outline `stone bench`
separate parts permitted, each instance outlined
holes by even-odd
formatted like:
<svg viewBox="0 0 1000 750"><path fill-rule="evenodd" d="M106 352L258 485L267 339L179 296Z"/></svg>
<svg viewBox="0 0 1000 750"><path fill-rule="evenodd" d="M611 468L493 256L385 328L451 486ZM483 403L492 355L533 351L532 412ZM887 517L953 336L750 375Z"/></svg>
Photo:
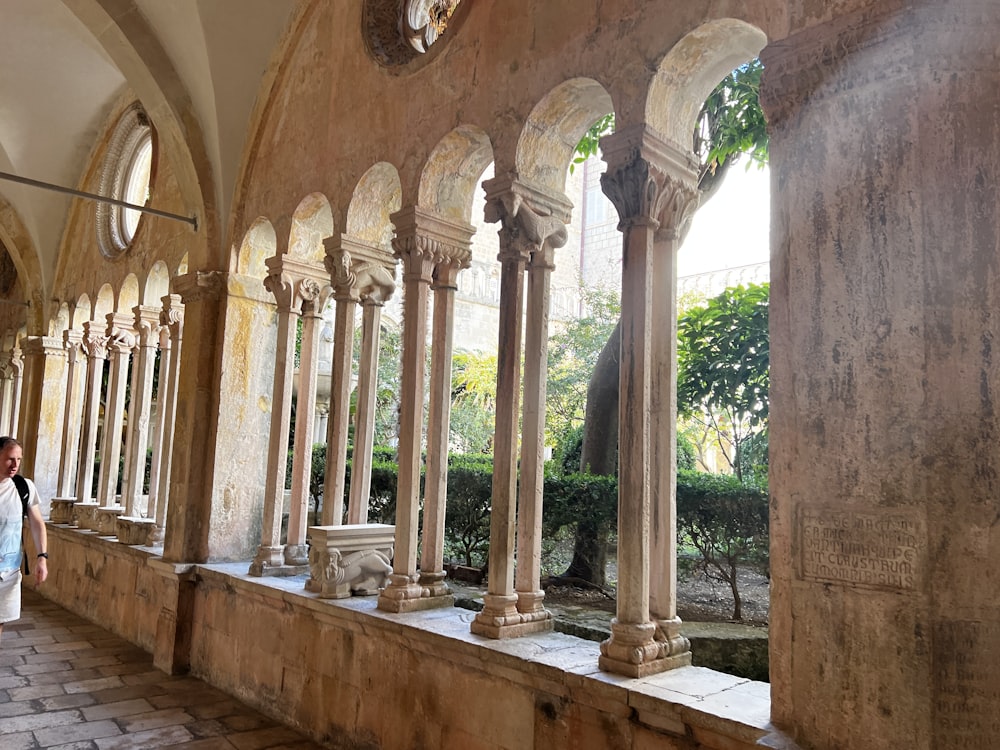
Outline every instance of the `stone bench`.
<svg viewBox="0 0 1000 750"><path fill-rule="evenodd" d="M305 585L306 590L317 594L322 598L345 598L354 595L376 595L385 586L392 569L391 561L393 557L395 526L385 524L351 524L343 525L309 527L307 534L310 576Z"/></svg>

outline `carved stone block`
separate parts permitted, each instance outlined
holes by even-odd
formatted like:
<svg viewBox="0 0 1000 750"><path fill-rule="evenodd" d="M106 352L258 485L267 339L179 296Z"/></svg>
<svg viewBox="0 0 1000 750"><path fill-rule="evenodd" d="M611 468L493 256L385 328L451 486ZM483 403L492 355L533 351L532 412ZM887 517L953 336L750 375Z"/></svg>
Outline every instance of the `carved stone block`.
<svg viewBox="0 0 1000 750"><path fill-rule="evenodd" d="M49 522L56 524L70 524L74 523L74 510L75 498L70 497L68 498L52 498L50 505L50 511Z"/></svg>
<svg viewBox="0 0 1000 750"><path fill-rule="evenodd" d="M95 524L92 528L101 536L113 536L117 534L117 522L118 518L124 511L124 507L119 506L115 507L101 507L97 508L94 514L94 520Z"/></svg>
<svg viewBox="0 0 1000 750"><path fill-rule="evenodd" d="M344 598L354 595L375 595L385 586L392 571L391 561L394 548L394 526L383 524L350 524L350 525L310 527L308 531L310 577L306 582L305 589L324 598Z"/></svg>
<svg viewBox="0 0 1000 750"><path fill-rule="evenodd" d="M76 502L73 507L73 523L82 529L87 529L92 530L96 529L96 511L100 507L98 503L94 501L86 501L82 502Z"/></svg>
<svg viewBox="0 0 1000 750"><path fill-rule="evenodd" d="M119 542L127 545L147 545L151 530L155 525L155 520L149 519L121 516L117 518L116 527L117 537Z"/></svg>

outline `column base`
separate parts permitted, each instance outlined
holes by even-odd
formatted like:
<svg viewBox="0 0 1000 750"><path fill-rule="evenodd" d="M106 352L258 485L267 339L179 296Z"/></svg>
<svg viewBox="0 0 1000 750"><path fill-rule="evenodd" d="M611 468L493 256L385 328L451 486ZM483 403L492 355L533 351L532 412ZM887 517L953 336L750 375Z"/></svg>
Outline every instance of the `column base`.
<svg viewBox="0 0 1000 750"><path fill-rule="evenodd" d="M154 523L153 527L149 529L147 541L147 546L154 547L162 547L165 539L165 529L164 527Z"/></svg>
<svg viewBox="0 0 1000 750"><path fill-rule="evenodd" d="M553 631L554 621L550 613L544 609L527 613L518 612L516 607L518 595L501 595L487 594L484 598L484 609L475 617L470 628L472 633L495 639L508 639L535 633Z"/></svg>
<svg viewBox="0 0 1000 750"><path fill-rule="evenodd" d="M76 497L58 497L51 500L49 522L55 524L60 524L67 525L73 523L73 511L76 500Z"/></svg>
<svg viewBox="0 0 1000 750"><path fill-rule="evenodd" d="M308 566L309 562L309 547L305 544L296 544L294 545L286 544L284 548L284 563L291 566Z"/></svg>
<svg viewBox="0 0 1000 750"><path fill-rule="evenodd" d="M689 650L671 654L671 649L683 645L676 639L658 640L657 636L663 634L662 629L652 622L623 624L614 619L611 624L612 636L600 644L599 668L605 671L634 678L644 677L691 664L691 654ZM677 619L662 622L667 624L671 630L681 622ZM681 637L685 645L688 639Z"/></svg>
<svg viewBox="0 0 1000 750"><path fill-rule="evenodd" d="M381 610L396 613L403 613L450 607L454 606L455 597L444 581L445 574L441 572L436 574L422 574L412 577L404 575L391 574L388 586L381 592L377 606Z"/></svg>
<svg viewBox="0 0 1000 750"><path fill-rule="evenodd" d="M251 563L248 570L248 575L259 577L270 576L281 577L288 577L303 574L309 572L309 565L287 565L284 556L284 546L271 547L261 545L255 558Z"/></svg>

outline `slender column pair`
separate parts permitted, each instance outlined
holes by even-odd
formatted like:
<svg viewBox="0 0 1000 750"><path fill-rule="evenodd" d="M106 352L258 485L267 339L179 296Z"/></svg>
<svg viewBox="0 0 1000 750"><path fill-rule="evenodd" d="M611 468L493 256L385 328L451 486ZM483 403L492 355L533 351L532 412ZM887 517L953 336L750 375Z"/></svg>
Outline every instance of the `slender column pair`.
<svg viewBox="0 0 1000 750"><path fill-rule="evenodd" d="M169 502L170 476L173 454L172 449L177 406L177 395L183 335L184 306L178 294L168 294L161 299L163 304L159 319L159 345L160 357L158 373L157 407L158 415L153 441L153 454L150 473L150 484L148 505L149 513L154 522L147 541L152 546L162 545L164 540L167 507Z"/></svg>
<svg viewBox="0 0 1000 750"><path fill-rule="evenodd" d="M261 545L249 571L251 575L259 575L299 572L308 562L305 540L309 469L311 465L311 442L317 346L316 320L321 319L321 312L330 291L322 268L282 254L266 259L269 274L264 285L276 298L278 309L278 325L265 498ZM294 363L298 322L303 315L304 321L300 356L299 397L293 453L293 483L286 545L280 543L293 389Z"/></svg>
<svg viewBox="0 0 1000 750"><path fill-rule="evenodd" d="M379 608L398 612L452 605L453 597L444 581L443 544L447 486L447 454L449 429L454 295L458 270L469 265L471 254L470 245L474 227L458 224L414 206L390 216L396 229L395 250L402 262L404 288L399 467L393 572L379 599ZM433 288L435 295L429 428L427 442L427 463L422 547L418 572L418 552L421 458L429 292Z"/></svg>
<svg viewBox="0 0 1000 750"><path fill-rule="evenodd" d="M21 380L23 369L22 351L16 348L4 354L0 363L0 371L3 375L2 386L2 394L0 394L0 425L4 435L15 435L17 431L20 410Z"/></svg>
<svg viewBox="0 0 1000 750"><path fill-rule="evenodd" d="M564 245L571 206L563 196L550 195L510 176L493 179L484 184L487 194L487 222L501 221L500 244L501 279L496 421L489 563L489 588L484 600L484 607L471 624L472 632L498 639L552 629L551 615L542 605L544 597L540 585L541 520L543 497L543 459L550 274L553 267L553 251ZM521 458L521 492L518 500L518 454L519 392L521 388L521 338L524 304L524 270L529 272L524 381L525 405L522 423ZM514 551L515 524L517 533L517 574L515 582Z"/></svg>
<svg viewBox="0 0 1000 750"><path fill-rule="evenodd" d="M89 321L84 324L84 333L81 346L87 357L86 381L81 429L79 462L77 469L76 493L77 502L74 511L74 518L79 525L86 525L87 514L82 512L82 506L98 506L94 484L94 464L97 446L99 417L103 373L108 354L108 336L104 335L105 328L95 321Z"/></svg>
<svg viewBox="0 0 1000 750"><path fill-rule="evenodd" d="M600 668L636 678L691 663L688 640L680 635L676 607L675 431L676 427L676 253L683 231L698 203L697 182L693 155L663 141L645 126L632 126L605 138L601 143L608 169L601 181L603 189L618 210L623 238L619 436L618 582L617 615L611 624L612 636L601 645Z"/></svg>
<svg viewBox="0 0 1000 750"><path fill-rule="evenodd" d="M349 503L347 521L350 525L367 523L374 427L374 416L381 308L395 291L395 259L381 248L342 235L324 240L327 255L325 261L333 286L336 309L324 493L323 526L343 524L347 456L350 420L350 397L356 309L358 304L362 305L362 346L360 362Z"/></svg>

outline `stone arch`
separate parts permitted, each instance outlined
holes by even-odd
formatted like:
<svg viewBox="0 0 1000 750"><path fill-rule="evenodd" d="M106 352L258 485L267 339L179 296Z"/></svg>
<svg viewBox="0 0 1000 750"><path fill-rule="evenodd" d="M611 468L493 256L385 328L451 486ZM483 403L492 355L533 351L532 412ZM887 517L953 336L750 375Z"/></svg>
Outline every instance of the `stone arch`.
<svg viewBox="0 0 1000 750"><path fill-rule="evenodd" d="M64 301L58 306L49 322L48 333L49 337L60 337L64 331L71 327L71 314L69 304Z"/></svg>
<svg viewBox="0 0 1000 750"><path fill-rule="evenodd" d="M697 115L710 92L723 78L737 67L756 56L767 42L766 34L756 26L738 19L726 18L709 21L688 33L665 54L648 89L645 108L645 122L667 139L686 149L691 149L693 129Z"/></svg>
<svg viewBox="0 0 1000 750"><path fill-rule="evenodd" d="M564 193L567 168L576 146L582 136L593 123L615 109L611 96L601 84L591 78L575 78L563 82L554 88L536 104L526 121L519 138L515 163L519 177L556 193Z"/></svg>
<svg viewBox="0 0 1000 750"><path fill-rule="evenodd" d="M141 303L147 305L156 306L161 304L161 298L169 293L169 272L166 265L163 261L157 260L147 273L143 291Z"/></svg>
<svg viewBox="0 0 1000 750"><path fill-rule="evenodd" d="M462 125L451 131L439 141L429 156L421 176L418 191L418 205L453 220L471 223L473 199L483 174L493 160L493 150L488 135L476 126Z"/></svg>
<svg viewBox="0 0 1000 750"><path fill-rule="evenodd" d="M330 203L323 194L318 192L307 195L299 204L293 213L289 237L287 254L301 260L322 263L325 256L325 250L322 240L332 235L334 230L334 221Z"/></svg>
<svg viewBox="0 0 1000 750"><path fill-rule="evenodd" d="M11 285L11 292L19 286L23 301L30 303L26 316L28 329L31 335L39 335L45 330L46 304L40 258L30 234L13 206L0 195L0 249L5 248L15 268L18 283Z"/></svg>
<svg viewBox="0 0 1000 750"><path fill-rule="evenodd" d="M110 284L106 283L99 290L93 310L93 320L103 324L106 320L106 315L115 310L115 294Z"/></svg>
<svg viewBox="0 0 1000 750"><path fill-rule="evenodd" d="M369 168L359 181L353 193L347 214L346 233L355 239L367 242L389 250L393 231L389 216L400 209L402 197L401 183L396 168L387 162L379 162Z"/></svg>
<svg viewBox="0 0 1000 750"><path fill-rule="evenodd" d="M117 312L131 312L133 307L139 304L140 297L138 281L134 273L129 273L122 282L118 297Z"/></svg>
<svg viewBox="0 0 1000 750"><path fill-rule="evenodd" d="M262 217L258 217L245 234L238 253L236 273L255 278L263 279L267 277L268 273L265 263L265 259L276 254L277 250L277 238L273 227L269 221Z"/></svg>
<svg viewBox="0 0 1000 750"><path fill-rule="evenodd" d="M92 304L89 296L85 292L77 299L75 307L71 311L70 327L78 330L82 330L83 323L91 319L92 309Z"/></svg>

